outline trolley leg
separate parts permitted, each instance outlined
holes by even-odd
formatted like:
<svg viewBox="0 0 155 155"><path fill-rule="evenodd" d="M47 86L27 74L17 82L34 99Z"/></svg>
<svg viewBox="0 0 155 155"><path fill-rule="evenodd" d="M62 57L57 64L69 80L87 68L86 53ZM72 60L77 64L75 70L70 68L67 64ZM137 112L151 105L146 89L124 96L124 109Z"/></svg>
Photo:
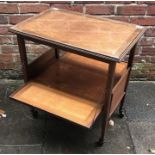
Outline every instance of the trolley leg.
<svg viewBox="0 0 155 155"><path fill-rule="evenodd" d="M126 93L129 81L129 77L130 77L131 70L133 63L134 55L136 47L136 45L131 49L129 57L128 64L129 71L126 83L124 90L125 94L121 102L119 110L119 117L122 118L124 117L124 113L123 109L125 97L126 97Z"/></svg>
<svg viewBox="0 0 155 155"><path fill-rule="evenodd" d="M24 81L25 83L29 80L28 71L28 64L27 57L26 53L25 42L24 38L20 35L17 35L17 39L20 55L21 62L22 66L22 69L24 77Z"/></svg>
<svg viewBox="0 0 155 155"><path fill-rule="evenodd" d="M102 122L101 131L101 135L99 139L96 144L98 145L96 146L102 146L104 142L104 140L105 134L109 119L110 107L112 95L112 91L114 79L115 70L116 66L116 63L115 62L111 62L109 65L109 68L107 82L106 90L105 99L105 103L102 110L102 120L101 124Z"/></svg>
<svg viewBox="0 0 155 155"><path fill-rule="evenodd" d="M125 95L122 99L119 110L119 117L122 118L124 117L124 112L123 108L125 97Z"/></svg>
<svg viewBox="0 0 155 155"><path fill-rule="evenodd" d="M109 121L104 121L103 123L102 121L102 126L103 124L101 131L102 129L101 134L101 135L99 139L96 143L96 146L99 147L103 146L104 142L105 132L106 132L107 122Z"/></svg>
<svg viewBox="0 0 155 155"><path fill-rule="evenodd" d="M19 48L20 55L22 67L24 77L24 81L25 83L28 82L29 78L28 69L28 64L26 52L25 42L24 38L20 35L17 35L18 46ZM37 118L38 116L38 110L37 112L35 108L31 108L31 111L34 118Z"/></svg>

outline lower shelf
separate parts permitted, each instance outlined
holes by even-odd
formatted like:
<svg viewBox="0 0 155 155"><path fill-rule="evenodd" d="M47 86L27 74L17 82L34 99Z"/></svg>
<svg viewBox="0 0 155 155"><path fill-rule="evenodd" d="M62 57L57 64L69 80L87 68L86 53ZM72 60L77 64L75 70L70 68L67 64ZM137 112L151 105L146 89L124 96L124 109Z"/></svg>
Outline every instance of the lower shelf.
<svg viewBox="0 0 155 155"><path fill-rule="evenodd" d="M73 54L67 54L47 66L40 74L17 91L11 95L11 98L32 106L41 109L58 116L66 119L73 122L81 125L85 127L90 128L93 123L101 111L103 105L108 68L108 64L94 60L77 55ZM118 63L116 69L115 80L115 84L117 83L126 68L126 63Z"/></svg>

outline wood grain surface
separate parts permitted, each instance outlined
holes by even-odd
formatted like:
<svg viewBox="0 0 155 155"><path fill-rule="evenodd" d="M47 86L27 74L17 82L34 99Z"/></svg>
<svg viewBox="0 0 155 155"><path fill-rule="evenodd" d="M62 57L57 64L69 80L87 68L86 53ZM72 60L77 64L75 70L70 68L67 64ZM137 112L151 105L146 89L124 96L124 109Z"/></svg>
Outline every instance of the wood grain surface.
<svg viewBox="0 0 155 155"><path fill-rule="evenodd" d="M93 123L99 114L104 103L105 88L106 86L108 68L108 64L98 61L81 56L74 54L68 53L56 60L56 61L44 69L41 74L28 83L22 88L12 95L10 96L13 98L24 103L28 104L43 110L76 123L89 128ZM128 65L125 63L118 63L116 67L115 85L119 79L126 69Z"/></svg>
<svg viewBox="0 0 155 155"><path fill-rule="evenodd" d="M92 16L79 13L52 8L50 9L23 22L22 22L11 28L12 30L31 36L36 36L39 38L43 38L52 41L56 43L61 43L65 45L95 53L96 54L103 55L114 58L119 59L128 51L128 48L131 48L144 32L144 30L142 27L132 24L117 21L105 18L96 18Z"/></svg>

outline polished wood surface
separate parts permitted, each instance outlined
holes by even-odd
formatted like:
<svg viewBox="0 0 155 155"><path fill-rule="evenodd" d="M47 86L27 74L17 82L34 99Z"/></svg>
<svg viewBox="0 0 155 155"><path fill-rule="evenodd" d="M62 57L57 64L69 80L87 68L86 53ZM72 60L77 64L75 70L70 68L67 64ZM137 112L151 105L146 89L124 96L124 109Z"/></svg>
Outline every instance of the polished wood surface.
<svg viewBox="0 0 155 155"><path fill-rule="evenodd" d="M135 43L141 36L144 32L144 29L142 27L132 24L117 21L105 18L100 19L95 17L78 13L68 11L64 10L60 10L55 8L50 9L23 22L22 22L11 28L11 30L17 33L32 37L36 36L39 38L43 38L50 41L53 41L56 46L58 42L59 43L63 44L68 47L72 47L79 50L83 50L88 52L92 54L95 54L99 56L104 56L114 58L117 60L121 59Z"/></svg>
<svg viewBox="0 0 155 155"><path fill-rule="evenodd" d="M70 54L68 53L63 56L53 62L46 68L42 72L42 73L29 82L22 88L15 93L10 96L17 100L41 109L53 114L71 121L86 127L89 128L97 117L101 111L104 102L105 90L107 79L108 68L108 64L98 61L81 56L74 54ZM116 67L114 84L115 86L117 82L125 71L127 67L127 63L117 63Z"/></svg>

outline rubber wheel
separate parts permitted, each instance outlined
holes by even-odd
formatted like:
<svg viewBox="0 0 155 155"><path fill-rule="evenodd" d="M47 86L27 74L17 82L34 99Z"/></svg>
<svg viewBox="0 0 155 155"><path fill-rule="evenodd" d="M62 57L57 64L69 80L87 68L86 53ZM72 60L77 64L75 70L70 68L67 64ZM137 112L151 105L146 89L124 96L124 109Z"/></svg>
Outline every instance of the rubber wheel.
<svg viewBox="0 0 155 155"><path fill-rule="evenodd" d="M33 109L31 111L33 118L37 119L38 117L38 111Z"/></svg>
<svg viewBox="0 0 155 155"><path fill-rule="evenodd" d="M104 143L104 141L102 140L100 140L96 142L95 145L97 147L102 147Z"/></svg>
<svg viewBox="0 0 155 155"><path fill-rule="evenodd" d="M119 115L120 118L123 118L124 117L124 113L122 112L120 112Z"/></svg>

